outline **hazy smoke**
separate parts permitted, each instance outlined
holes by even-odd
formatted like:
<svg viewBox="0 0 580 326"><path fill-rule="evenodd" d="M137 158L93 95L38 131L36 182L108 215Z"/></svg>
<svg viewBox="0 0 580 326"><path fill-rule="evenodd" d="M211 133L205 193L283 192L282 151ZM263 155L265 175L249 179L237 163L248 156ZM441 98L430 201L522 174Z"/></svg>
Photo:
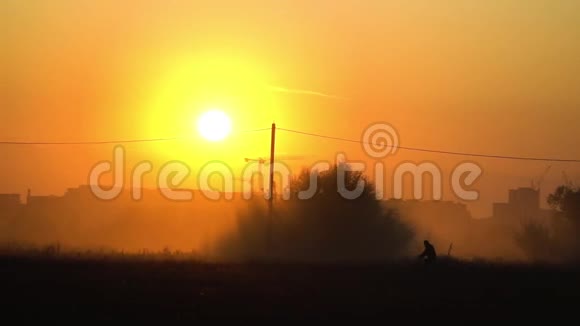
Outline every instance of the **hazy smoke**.
<svg viewBox="0 0 580 326"><path fill-rule="evenodd" d="M373 188L368 182L362 196L353 200L344 199L337 191L337 168L318 175L318 189L315 196L307 200L296 199L296 193L307 188L309 171L305 171L293 181L289 190L294 197L288 201L275 201L271 218L267 204L262 201L250 202L238 215L238 232L225 238L218 252L228 259L238 260L269 259L280 261L321 262L344 262L383 261L407 255L412 236L411 229L399 219L395 212L384 208L374 197ZM351 173L346 176L346 186L351 189L364 177L357 173Z"/></svg>

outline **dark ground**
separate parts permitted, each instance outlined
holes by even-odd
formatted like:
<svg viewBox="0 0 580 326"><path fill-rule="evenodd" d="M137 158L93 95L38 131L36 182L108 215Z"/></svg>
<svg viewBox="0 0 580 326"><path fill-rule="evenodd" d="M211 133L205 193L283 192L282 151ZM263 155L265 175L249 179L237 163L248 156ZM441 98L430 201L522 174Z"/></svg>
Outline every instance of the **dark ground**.
<svg viewBox="0 0 580 326"><path fill-rule="evenodd" d="M245 322L269 320L278 322L299 321L367 321L387 322L428 320L445 322L452 319L487 320L504 321L510 319L529 320L573 318L580 319L580 267L570 267L493 264L446 261L432 267L413 262L375 265L231 264L207 264L188 261L169 261L134 259L79 259L47 257L2 257L0 261L0 319L38 320L43 319L72 320L77 322L127 320L165 323L176 321L214 321L227 320Z"/></svg>

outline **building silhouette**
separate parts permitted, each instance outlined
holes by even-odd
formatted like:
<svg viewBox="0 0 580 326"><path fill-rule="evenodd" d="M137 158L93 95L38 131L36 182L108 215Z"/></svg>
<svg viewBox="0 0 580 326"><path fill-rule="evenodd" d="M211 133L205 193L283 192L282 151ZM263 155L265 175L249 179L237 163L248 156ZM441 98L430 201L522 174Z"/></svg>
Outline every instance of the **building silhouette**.
<svg viewBox="0 0 580 326"><path fill-rule="evenodd" d="M540 192L539 190L527 187L523 187L515 189L510 189L508 193L508 202L502 203L493 203L493 217L499 219L504 220L513 219L518 220L545 216L547 212L540 207Z"/></svg>

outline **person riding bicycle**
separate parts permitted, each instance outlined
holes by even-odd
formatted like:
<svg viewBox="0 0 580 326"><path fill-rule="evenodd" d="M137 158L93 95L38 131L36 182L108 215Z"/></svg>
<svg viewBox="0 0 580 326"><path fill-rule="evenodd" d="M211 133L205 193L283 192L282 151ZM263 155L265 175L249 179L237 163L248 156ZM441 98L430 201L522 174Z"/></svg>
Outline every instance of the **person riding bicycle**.
<svg viewBox="0 0 580 326"><path fill-rule="evenodd" d="M425 249L424 250L418 257L418 258L422 258L426 264L430 264L436 261L437 256L436 254L435 247L431 244L430 244L428 240L424 240L424 245Z"/></svg>

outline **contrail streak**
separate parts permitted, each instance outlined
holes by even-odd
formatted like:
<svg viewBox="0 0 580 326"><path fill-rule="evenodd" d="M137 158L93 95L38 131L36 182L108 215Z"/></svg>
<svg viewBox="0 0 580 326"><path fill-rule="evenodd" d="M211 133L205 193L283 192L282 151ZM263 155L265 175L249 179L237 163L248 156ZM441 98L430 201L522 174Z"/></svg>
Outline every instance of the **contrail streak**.
<svg viewBox="0 0 580 326"><path fill-rule="evenodd" d="M301 89L294 89L282 87L274 86L267 85L266 87L269 91L276 92L287 93L296 94L300 94L314 96L315 96L338 99L345 99L344 97L336 96L337 95L328 94L321 92L314 91Z"/></svg>

